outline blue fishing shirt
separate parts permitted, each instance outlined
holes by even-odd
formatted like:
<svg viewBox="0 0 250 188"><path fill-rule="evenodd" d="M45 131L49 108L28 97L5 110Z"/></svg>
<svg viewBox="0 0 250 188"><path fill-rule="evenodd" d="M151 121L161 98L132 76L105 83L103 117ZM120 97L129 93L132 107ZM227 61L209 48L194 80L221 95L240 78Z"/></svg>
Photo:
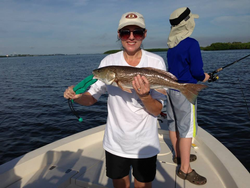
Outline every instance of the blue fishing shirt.
<svg viewBox="0 0 250 188"><path fill-rule="evenodd" d="M198 81L202 81L205 79L205 75L203 69L203 64L199 43L195 39L188 37L180 42L177 46L168 49L167 56L168 67L168 71L177 77L179 83L197 83Z"/></svg>

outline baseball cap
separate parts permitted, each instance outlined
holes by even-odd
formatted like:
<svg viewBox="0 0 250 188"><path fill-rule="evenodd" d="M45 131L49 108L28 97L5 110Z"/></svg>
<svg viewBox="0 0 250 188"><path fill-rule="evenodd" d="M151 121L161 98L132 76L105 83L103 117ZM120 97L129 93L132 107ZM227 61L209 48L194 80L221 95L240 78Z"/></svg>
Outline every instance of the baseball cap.
<svg viewBox="0 0 250 188"><path fill-rule="evenodd" d="M143 15L139 14L141 13L135 12L128 12L124 14L123 14L119 22L118 30L119 30L126 26L131 25L135 25L145 29L145 23Z"/></svg>

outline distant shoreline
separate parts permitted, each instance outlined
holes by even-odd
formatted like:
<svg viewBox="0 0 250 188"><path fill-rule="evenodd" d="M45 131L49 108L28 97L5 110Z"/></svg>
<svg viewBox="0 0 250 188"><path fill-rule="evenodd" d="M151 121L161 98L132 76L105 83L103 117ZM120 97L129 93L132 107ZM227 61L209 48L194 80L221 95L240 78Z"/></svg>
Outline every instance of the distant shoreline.
<svg viewBox="0 0 250 188"><path fill-rule="evenodd" d="M32 54L34 55L30 54L13 54L9 55L4 55L6 56L0 55L0 58L16 57L26 57L41 56L60 56L75 55L84 55L82 54Z"/></svg>
<svg viewBox="0 0 250 188"><path fill-rule="evenodd" d="M235 42L229 43L231 42L226 43L222 43L218 42L217 43L213 43L209 46L205 47L200 47L201 50L208 51L228 50L237 50L250 49L250 42L246 43L239 42ZM68 54L48 54L40 55L22 54L12 54L8 55L0 55L0 58L13 57L22 57L39 56L63 56L70 55ZM152 49L145 49L146 51L153 52L164 52L168 51L168 48L154 48ZM121 51L121 49L119 50L109 50L103 53L104 54L110 54L115 53L119 51ZM71 55L82 55L84 54L69 54Z"/></svg>
<svg viewBox="0 0 250 188"><path fill-rule="evenodd" d="M200 47L201 50L207 51L211 51L226 50L237 50L250 49L250 42L246 43L237 42L229 43L223 43L217 42L219 43L213 43L209 46L205 47ZM145 49L146 51L153 52L157 52L166 51L169 49L167 48L157 48L153 49ZM103 53L106 54L111 54L122 50L110 50Z"/></svg>

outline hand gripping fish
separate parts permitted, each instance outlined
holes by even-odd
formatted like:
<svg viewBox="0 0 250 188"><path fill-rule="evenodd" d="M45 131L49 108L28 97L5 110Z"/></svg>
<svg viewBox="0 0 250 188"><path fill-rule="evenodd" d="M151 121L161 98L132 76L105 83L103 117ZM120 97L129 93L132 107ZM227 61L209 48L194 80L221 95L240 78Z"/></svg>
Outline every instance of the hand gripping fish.
<svg viewBox="0 0 250 188"><path fill-rule="evenodd" d="M169 88L174 89L179 91L193 104L195 104L196 99L199 94L197 93L208 86L200 84L180 83L177 82L177 78L172 74L168 72L159 69L148 67L140 68L125 66L107 66L97 69L93 70L94 78L99 80L103 82L108 85L112 85L118 87L127 92L132 93L131 89L133 89L132 82L135 76L140 75L146 77L150 84L150 88L155 90L165 95L167 95L165 88Z"/></svg>

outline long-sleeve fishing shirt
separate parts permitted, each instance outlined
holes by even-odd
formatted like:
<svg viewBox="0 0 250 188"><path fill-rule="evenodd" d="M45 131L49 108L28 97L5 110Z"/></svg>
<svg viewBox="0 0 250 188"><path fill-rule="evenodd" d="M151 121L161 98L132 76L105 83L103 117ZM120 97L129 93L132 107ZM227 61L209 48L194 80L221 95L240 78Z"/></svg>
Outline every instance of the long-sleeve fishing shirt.
<svg viewBox="0 0 250 188"><path fill-rule="evenodd" d="M177 46L168 49L167 56L168 67L168 71L175 75L177 78L179 83L196 83L199 81L203 81L205 77L203 69L203 64L199 43L195 39L188 37L180 42Z"/></svg>

